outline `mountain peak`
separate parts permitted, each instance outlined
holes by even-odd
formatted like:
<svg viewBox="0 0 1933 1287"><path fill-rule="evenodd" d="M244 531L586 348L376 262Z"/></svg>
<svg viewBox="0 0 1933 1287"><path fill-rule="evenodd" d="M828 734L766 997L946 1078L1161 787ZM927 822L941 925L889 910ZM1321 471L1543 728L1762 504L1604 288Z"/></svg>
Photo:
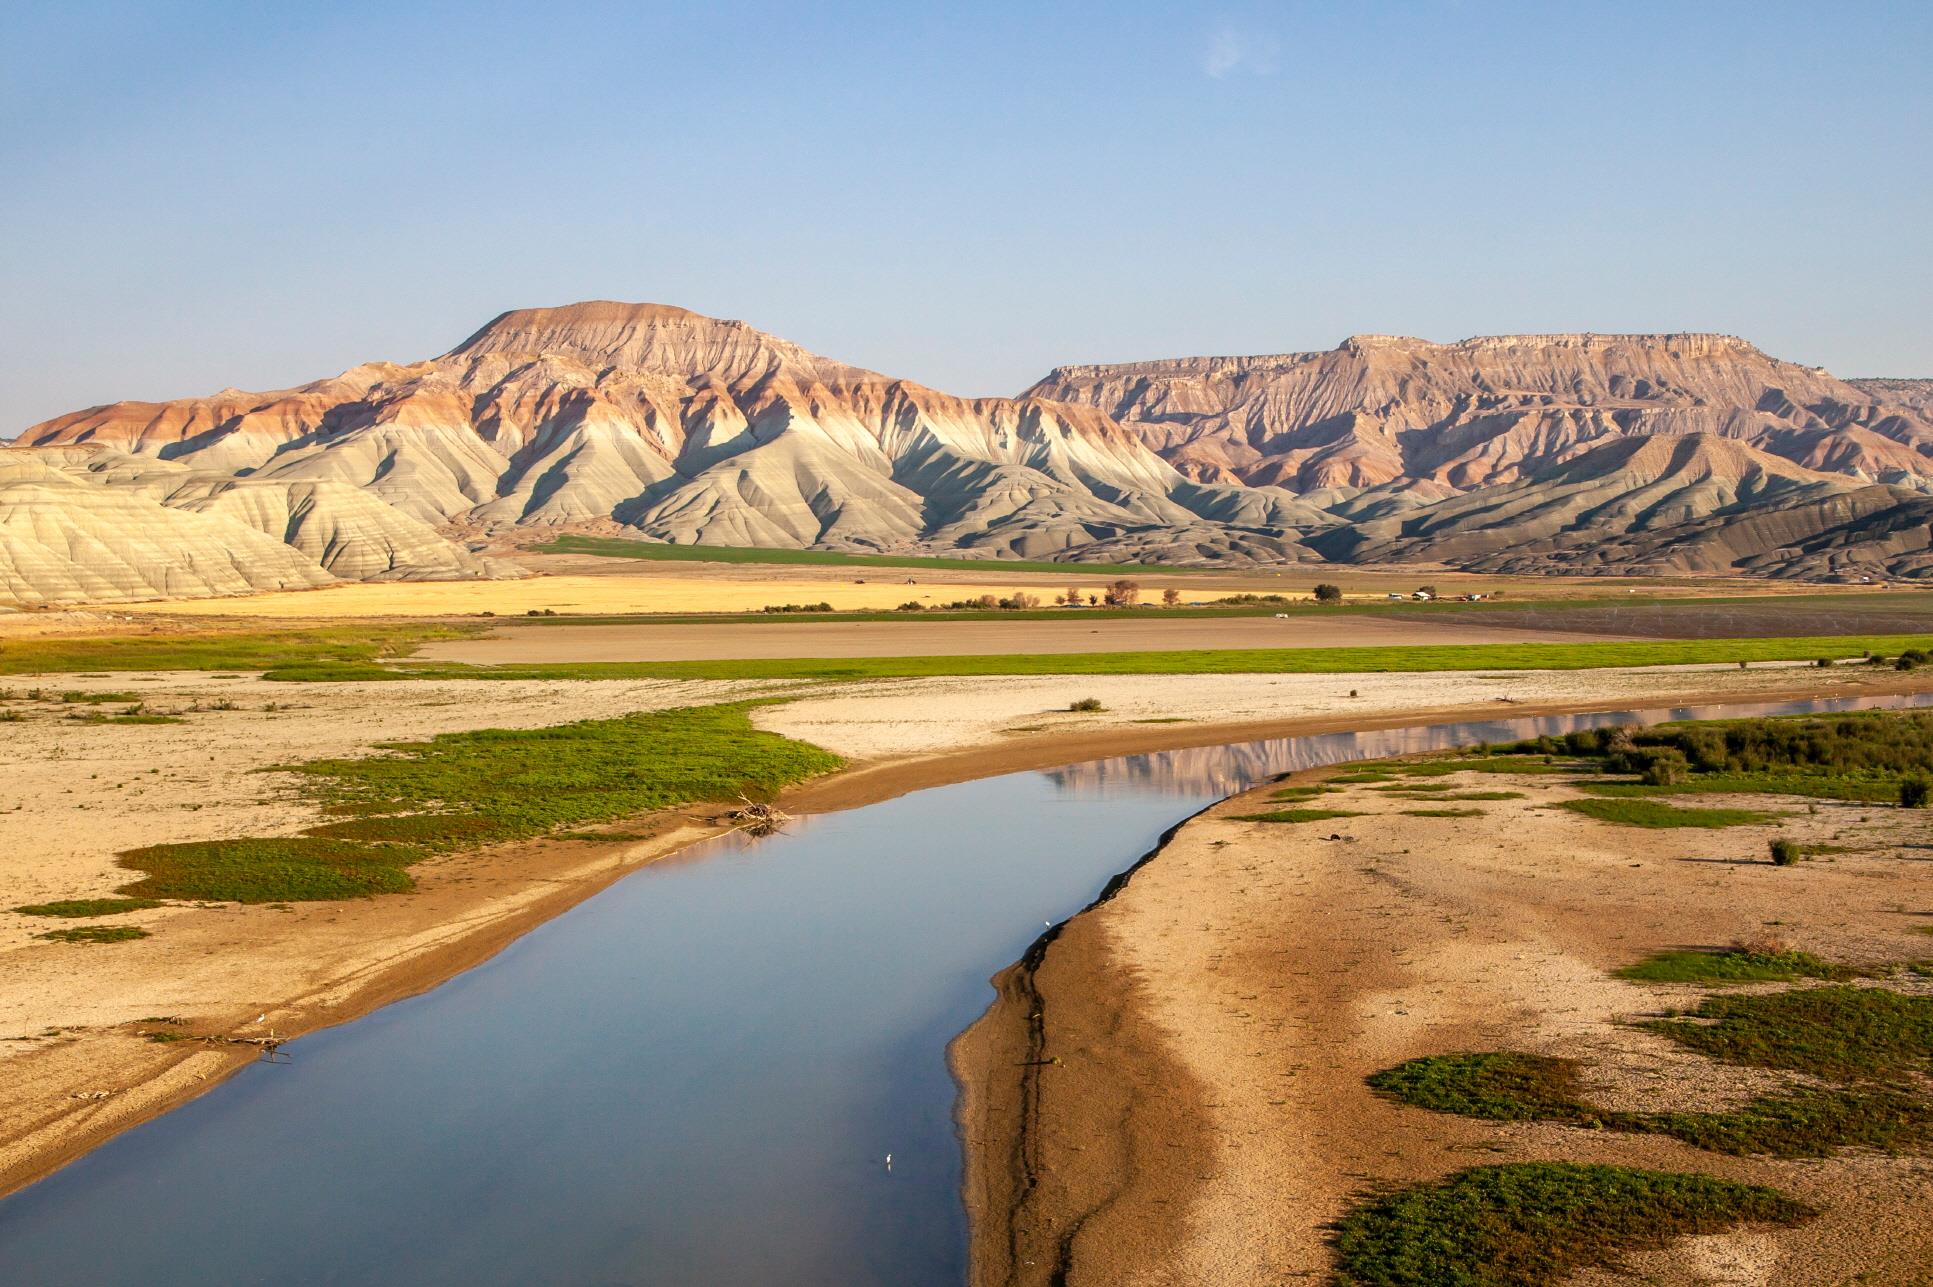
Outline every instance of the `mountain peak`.
<svg viewBox="0 0 1933 1287"><path fill-rule="evenodd" d="M784 373L796 377L825 380L847 379L868 374L820 356L738 320L719 319L671 305L598 300L555 306L512 310L499 315L445 356L456 360L491 355L565 355L594 367L615 367L687 376L705 373L732 380Z"/></svg>

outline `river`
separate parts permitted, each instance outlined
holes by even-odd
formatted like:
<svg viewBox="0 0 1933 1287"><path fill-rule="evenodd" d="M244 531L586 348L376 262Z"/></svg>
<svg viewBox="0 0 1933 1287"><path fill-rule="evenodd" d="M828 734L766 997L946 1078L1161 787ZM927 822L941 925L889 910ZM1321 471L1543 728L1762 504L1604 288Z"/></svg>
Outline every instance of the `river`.
<svg viewBox="0 0 1933 1287"><path fill-rule="evenodd" d="M992 999L987 978L1020 957L1043 928L1076 912L1180 820L1233 792L1293 769L1622 722L1923 704L1920 699L1876 698L1541 717L1311 736L1111 759L934 788L851 811L803 818L768 839L721 838L640 870L434 990L292 1044L290 1063L252 1065L199 1099L125 1134L0 1204L0 1282L29 1284L707 1284L957 1284L964 1278L967 1238L946 1046Z"/></svg>

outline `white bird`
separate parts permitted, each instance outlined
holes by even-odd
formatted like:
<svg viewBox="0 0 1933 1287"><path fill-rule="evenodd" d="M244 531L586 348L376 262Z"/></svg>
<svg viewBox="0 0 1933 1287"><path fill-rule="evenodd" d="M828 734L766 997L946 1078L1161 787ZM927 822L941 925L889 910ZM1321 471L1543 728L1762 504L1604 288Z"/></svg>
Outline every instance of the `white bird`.
<svg viewBox="0 0 1933 1287"><path fill-rule="evenodd" d="M266 1017L266 1011L258 1016L254 1023L259 1025L265 1021Z"/></svg>
<svg viewBox="0 0 1933 1287"><path fill-rule="evenodd" d="M889 1153L885 1155L884 1164L886 1172L890 1173L892 1169L892 1154Z"/></svg>

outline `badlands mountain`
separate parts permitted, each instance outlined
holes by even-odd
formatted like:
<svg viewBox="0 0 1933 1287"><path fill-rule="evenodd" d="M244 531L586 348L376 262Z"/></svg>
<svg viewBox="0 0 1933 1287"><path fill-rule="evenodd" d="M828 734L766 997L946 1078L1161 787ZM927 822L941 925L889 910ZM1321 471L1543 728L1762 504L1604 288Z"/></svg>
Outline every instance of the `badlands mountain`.
<svg viewBox="0 0 1933 1287"><path fill-rule="evenodd" d="M1057 368L1028 394L1094 406L1133 428L1179 471L1200 481L1283 487L1332 516L1335 526L1301 533L1304 544L1330 559L1349 562L1440 561L1481 570L1528 572L1721 572L1850 578L1922 574L1933 566L1927 529L1933 501L1933 380L1840 381L1821 369L1776 360L1736 337L1700 334L1614 335L1560 334L1487 337L1446 344L1389 336L1354 336L1332 351Z"/></svg>
<svg viewBox="0 0 1933 1287"><path fill-rule="evenodd" d="M105 601L331 584L346 579L467 577L515 571L476 552L525 530L592 529L682 543L932 551L1090 561L1437 561L1508 571L1703 571L1846 577L1912 575L1933 564L1933 394L1923 381L1844 382L1721 336L1518 336L1444 344L1358 336L1331 352L1060 368L1020 398L964 399L833 361L745 325L664 306L595 302L505 313L444 356L406 365L372 363L297 389L89 408L28 428L0 458L0 595L24 602Z"/></svg>

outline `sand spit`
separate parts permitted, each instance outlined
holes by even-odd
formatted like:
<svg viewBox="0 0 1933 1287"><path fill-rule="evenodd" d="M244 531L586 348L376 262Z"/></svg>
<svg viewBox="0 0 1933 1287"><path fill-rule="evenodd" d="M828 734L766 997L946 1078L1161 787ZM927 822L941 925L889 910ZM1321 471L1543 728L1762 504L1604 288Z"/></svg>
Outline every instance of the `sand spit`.
<svg viewBox="0 0 1933 1287"><path fill-rule="evenodd" d="M1707 1108L1745 1096L1741 1082L1618 1020L1694 1001L1698 989L1616 981L1607 971L1664 948L1777 937L1831 959L1892 960L1925 957L1924 915L1933 905L1933 870L1917 852L1933 837L1933 819L1866 805L1800 801L1776 824L1694 832L1623 829L1543 806L1577 793L1546 778L1468 774L1455 784L1524 793L1468 819L1407 816L1422 803L1357 785L1317 803L1365 815L1292 825L1235 821L1267 801L1271 786L1220 804L1182 826L1107 899L1074 919L998 980L999 1000L951 1052L962 1085L976 1284L1269 1284L1330 1274L1326 1228L1365 1193L1495 1161L1572 1160L1689 1170L1777 1186L1825 1212L1807 1227L1693 1239L1587 1281L1781 1284L1925 1282L1933 1266L1933 1229L1920 1216L1933 1192L1933 1165L1916 1158L1849 1157L1802 1162L1723 1157L1660 1138L1466 1120L1384 1102L1363 1085L1367 1074L1424 1054L1507 1049L1586 1060L1593 1096L1614 1107ZM1783 870L1762 860L1772 833L1857 849Z"/></svg>
<svg viewBox="0 0 1933 1287"><path fill-rule="evenodd" d="M1748 671L1571 672L1478 679L1440 675L1009 678L826 685L630 681L275 684L251 677L173 673L15 678L16 706L37 683L46 689L0 745L0 907L106 894L129 879L114 854L137 845L243 835L290 834L320 819L275 765L467 728L542 726L645 709L781 694L798 700L759 711L762 726L824 745L854 761L847 771L797 789L785 803L793 811L851 808L925 786L1111 755L1462 715L1895 690L1916 681L1893 673L1755 667ZM65 924L0 910L0 1193L20 1185L113 1134L212 1085L248 1052L144 1039L145 1020L182 1017L197 1034L307 1033L438 983L626 873L713 832L700 807L626 825L648 839L623 844L531 843L418 864L416 893L361 901L262 906L173 905L114 918L152 932L139 942L92 945L43 942L34 935ZM152 711L181 711L181 725L94 725L64 718L60 693L131 692ZM1068 699L1094 694L1110 709L1094 716L1066 713Z"/></svg>

